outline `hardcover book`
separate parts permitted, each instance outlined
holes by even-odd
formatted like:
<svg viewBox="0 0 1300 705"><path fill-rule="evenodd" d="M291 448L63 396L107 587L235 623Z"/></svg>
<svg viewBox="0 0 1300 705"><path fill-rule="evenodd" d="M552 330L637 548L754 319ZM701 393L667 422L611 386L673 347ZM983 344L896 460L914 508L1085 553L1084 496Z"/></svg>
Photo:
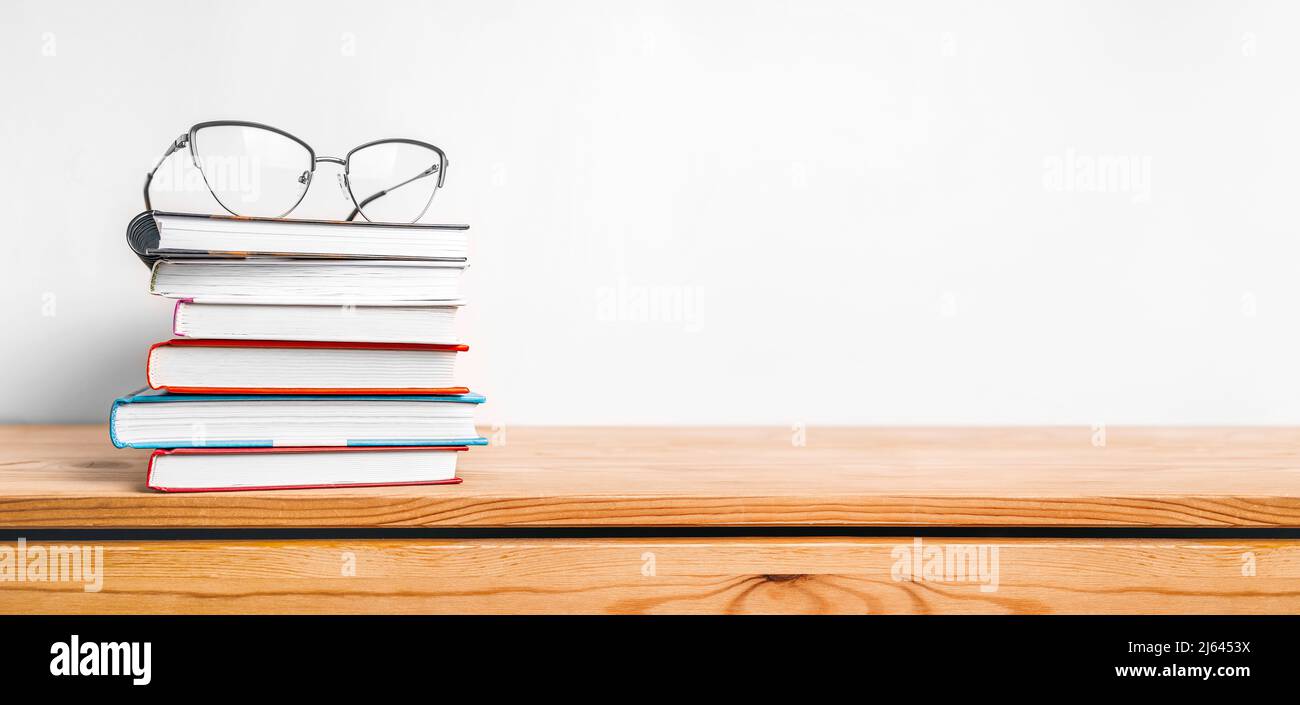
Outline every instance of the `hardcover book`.
<svg viewBox="0 0 1300 705"><path fill-rule="evenodd" d="M110 410L109 438L116 447L159 448L407 446L464 446L487 445L487 439L478 434L473 424L473 409L486 399L478 394L448 395L236 395L178 394L155 390L140 390L116 399Z"/></svg>
<svg viewBox="0 0 1300 705"><path fill-rule="evenodd" d="M226 216L149 211L136 216L128 225L127 240L130 247L145 263L151 265L160 257L225 257L270 256L465 260L468 252L467 225L409 224Z"/></svg>
<svg viewBox="0 0 1300 705"><path fill-rule="evenodd" d="M280 448L266 449L233 448L156 450L150 458L146 481L149 488L165 492L194 492L246 490L299 489L460 483L456 473L458 451L467 450L464 446L429 448L407 447Z"/></svg>
<svg viewBox="0 0 1300 705"><path fill-rule="evenodd" d="M208 303L233 303L319 305L427 305L461 301L459 282L466 263L398 260L259 259L162 259L154 263L149 292L166 297Z"/></svg>
<svg viewBox="0 0 1300 705"><path fill-rule="evenodd" d="M469 389L452 384L456 354L469 349L464 345L436 345L389 343L176 339L152 345L147 356L146 377L150 388L182 393L251 394L402 394L449 395L467 394Z"/></svg>
<svg viewBox="0 0 1300 705"><path fill-rule="evenodd" d="M460 302L436 306L375 306L243 304L217 304L178 300L173 313L173 335L180 337L215 339L398 343L445 345L459 345L454 323Z"/></svg>

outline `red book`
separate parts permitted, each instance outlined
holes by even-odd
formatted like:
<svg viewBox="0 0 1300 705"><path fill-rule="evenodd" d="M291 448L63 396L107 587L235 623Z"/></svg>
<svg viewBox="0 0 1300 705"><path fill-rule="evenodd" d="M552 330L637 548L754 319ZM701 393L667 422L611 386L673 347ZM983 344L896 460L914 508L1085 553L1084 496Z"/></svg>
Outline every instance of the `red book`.
<svg viewBox="0 0 1300 705"><path fill-rule="evenodd" d="M456 455L467 447L374 447L188 448L155 451L150 458L146 484L151 489L166 492L195 492L448 484L461 482L456 476Z"/></svg>
<svg viewBox="0 0 1300 705"><path fill-rule="evenodd" d="M153 345L149 350L145 373L150 388L182 393L241 394L398 394L453 395L469 393L466 387L453 385L453 373L456 354L469 349L464 345L189 339L175 339Z"/></svg>

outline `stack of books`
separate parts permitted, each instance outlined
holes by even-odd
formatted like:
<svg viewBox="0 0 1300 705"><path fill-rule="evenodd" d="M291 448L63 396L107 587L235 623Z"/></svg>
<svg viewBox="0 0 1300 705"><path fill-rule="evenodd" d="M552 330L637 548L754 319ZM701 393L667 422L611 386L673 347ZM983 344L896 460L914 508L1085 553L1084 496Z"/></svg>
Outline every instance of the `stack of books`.
<svg viewBox="0 0 1300 705"><path fill-rule="evenodd" d="M457 384L453 372L457 356L468 349L458 341L453 324L461 299L460 280L467 263L467 226L411 225L251 218L147 212L133 219L126 236L134 252L151 268L150 293L175 300L172 339L151 346L144 366L148 387L116 399L110 413L110 436L115 446L153 449L146 485L163 492L456 483L456 453L488 442L475 431L472 411L484 398Z"/></svg>

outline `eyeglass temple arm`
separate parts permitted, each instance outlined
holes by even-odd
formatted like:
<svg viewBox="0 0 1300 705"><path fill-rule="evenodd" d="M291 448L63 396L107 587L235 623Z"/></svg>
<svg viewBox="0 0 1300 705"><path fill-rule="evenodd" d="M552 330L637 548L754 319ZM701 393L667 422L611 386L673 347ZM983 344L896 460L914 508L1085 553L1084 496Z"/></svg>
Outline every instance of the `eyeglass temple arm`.
<svg viewBox="0 0 1300 705"><path fill-rule="evenodd" d="M435 173L439 174L437 187L442 187L448 162L444 159L441 164L435 164L428 169L413 177L386 189L380 191L360 201L345 220L350 222L360 213L362 208L377 199L386 195L392 191Z"/></svg>
<svg viewBox="0 0 1300 705"><path fill-rule="evenodd" d="M155 165L147 174L144 183L143 190L143 194L146 210L153 210L149 193L151 183L157 170L167 158L188 144L189 134L185 133L175 139Z"/></svg>

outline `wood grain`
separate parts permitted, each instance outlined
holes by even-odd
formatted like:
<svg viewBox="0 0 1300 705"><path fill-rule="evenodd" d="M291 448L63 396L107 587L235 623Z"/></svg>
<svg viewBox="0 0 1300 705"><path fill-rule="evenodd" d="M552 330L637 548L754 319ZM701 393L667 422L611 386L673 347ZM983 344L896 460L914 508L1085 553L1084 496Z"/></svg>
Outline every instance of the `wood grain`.
<svg viewBox="0 0 1300 705"><path fill-rule="evenodd" d="M984 591L979 580L908 581L896 568L903 550L915 549L913 539L605 539L286 541L206 542L105 542L103 590L89 594L77 583L0 582L0 613L914 613L975 614L1024 613L1300 613L1300 544L1280 540L1235 541L998 539L984 544L972 539L924 539L924 550L951 551L953 546L998 548L997 589ZM355 576L343 575L349 561L355 566Z"/></svg>
<svg viewBox="0 0 1300 705"><path fill-rule="evenodd" d="M103 426L0 426L0 527L324 527L805 526L1300 527L1300 428L1110 428L1104 447L1095 447L1088 428L811 428L802 447L788 428L509 428L504 445L473 449L462 457L463 484L457 486L168 495L149 492L144 486L146 452L112 449Z"/></svg>

